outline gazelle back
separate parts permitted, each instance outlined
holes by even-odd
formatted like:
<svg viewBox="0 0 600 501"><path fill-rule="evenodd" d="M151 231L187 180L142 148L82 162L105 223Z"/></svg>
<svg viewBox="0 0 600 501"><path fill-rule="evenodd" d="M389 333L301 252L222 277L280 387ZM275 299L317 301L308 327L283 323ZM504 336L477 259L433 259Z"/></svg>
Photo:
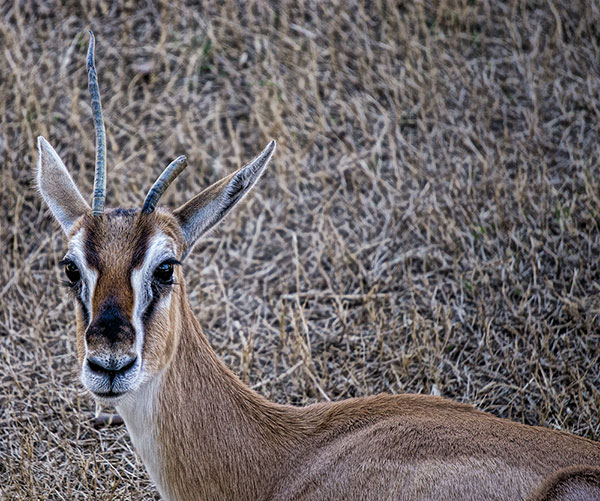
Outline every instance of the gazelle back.
<svg viewBox="0 0 600 501"><path fill-rule="evenodd" d="M447 499L600 499L600 444L565 433L517 424L479 411L470 406L430 396L410 395L385 395L298 407L273 404L245 386L219 359L209 345L189 306L181 264L199 238L223 219L259 179L275 149L274 141L253 161L199 194L176 210L156 206L161 195L187 164L183 156L172 162L151 189L141 209L105 209L105 138L94 60L94 39L92 34L88 54L88 69L97 137L96 173L92 206L86 204L59 157L44 138L39 138L38 186L42 196L69 239L69 248L62 263L76 305L78 361L83 385L102 403L115 405L126 424L134 444L163 498L177 500L220 499Z"/></svg>

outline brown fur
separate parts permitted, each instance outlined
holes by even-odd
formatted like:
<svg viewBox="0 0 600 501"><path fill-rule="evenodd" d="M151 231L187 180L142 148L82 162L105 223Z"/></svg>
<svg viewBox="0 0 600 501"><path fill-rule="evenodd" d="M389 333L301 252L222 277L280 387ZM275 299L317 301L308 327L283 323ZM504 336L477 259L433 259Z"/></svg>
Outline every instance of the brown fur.
<svg viewBox="0 0 600 501"><path fill-rule="evenodd" d="M142 217L135 211L122 212L113 210L100 217L86 216L84 227L85 257L89 266L99 272L98 282L94 291L92 303L92 318L108 298L113 298L126 315L131 317L133 309L134 297L130 279L132 270L140 265L144 256L148 239L154 234L155 228L148 217Z"/></svg>
<svg viewBox="0 0 600 501"><path fill-rule="evenodd" d="M145 326L142 355L149 379L123 398L122 408L129 414L123 416L133 439L161 492L170 499L185 500L290 500L336 499L453 500L515 500L532 494L534 501L564 499L579 495L592 499L598 483L600 444L566 433L514 423L438 397L415 395L382 395L300 408L273 404L248 388L221 362L208 343L188 303L181 269L177 269L169 307L159 310ZM189 251L200 234L218 222L256 181L274 149L274 144L261 155L260 169L249 168L253 175L227 178L236 183L219 182L174 213L162 209L144 216L137 211L107 211L101 218L84 215L80 222L72 220L79 205L77 196L66 197L77 202L66 208L45 187L43 167L48 164L48 175L65 179L65 169L56 162L40 162L40 189L72 237L72 228L83 228L87 264L99 275L92 299L91 321L108 301L114 301L122 314L131 318L134 302L131 274L142 261L149 238L159 230L172 239L180 257ZM78 341L80 364L83 360L83 339L88 330L78 312ZM125 339L122 346L104 346L107 351L127 348ZM582 465L579 470L568 469L574 465Z"/></svg>
<svg viewBox="0 0 600 501"><path fill-rule="evenodd" d="M174 218L167 213L159 211L151 214L142 214L135 210L108 209L100 218L86 213L72 232L72 235L83 228L86 260L90 268L98 272L98 280L93 291L91 321L108 301L114 302L127 318L132 318L134 295L131 280L132 271L141 265L145 254L147 243L158 229L174 240L179 248L183 245ZM144 346L144 356L148 355L148 360L159 362L149 365L157 371L166 364L167 359L161 357L172 340L168 334L168 323L159 317L150 328L150 333L147 337L148 341ZM78 345L79 363L83 364L83 339L85 327L81 313L78 312ZM93 340L87 339L89 348L100 351L107 348L105 339L99 338ZM123 346L112 346L111 350L125 352L129 351L132 340L123 340ZM155 345L161 346L158 350Z"/></svg>
<svg viewBox="0 0 600 501"><path fill-rule="evenodd" d="M600 500L600 468L579 465L562 469L547 478L536 492L529 499L529 501L596 501Z"/></svg>
<svg viewBox="0 0 600 501"><path fill-rule="evenodd" d="M179 269L169 314L158 315L146 328L144 358L154 374L164 369L156 399L153 418L162 472L163 491L176 500L214 499L524 499L552 473L576 464L600 465L600 444L567 433L513 423L476 410L472 407L431 396L411 395L383 395L299 408L271 403L245 386L224 365L210 347L188 304L182 273ZM94 296L94 310L108 298L116 297L126 313L131 314L134 293L129 278L137 250L158 228L172 238L180 251L183 245L174 216L164 209L148 216L132 213L108 212L101 218L87 218L82 222L90 255L100 273ZM79 337L85 335L80 326Z"/></svg>
<svg viewBox="0 0 600 501"><path fill-rule="evenodd" d="M273 404L245 387L222 363L210 348L191 312L182 288L172 307L182 310L181 323L172 327L179 342L176 354L168 368L159 394L156 421L162 457L166 465L165 477L175 499L523 499L547 476L568 465L584 463L600 465L600 444L562 432L510 422L476 410L470 406L435 397L416 395L383 395L299 408Z"/></svg>

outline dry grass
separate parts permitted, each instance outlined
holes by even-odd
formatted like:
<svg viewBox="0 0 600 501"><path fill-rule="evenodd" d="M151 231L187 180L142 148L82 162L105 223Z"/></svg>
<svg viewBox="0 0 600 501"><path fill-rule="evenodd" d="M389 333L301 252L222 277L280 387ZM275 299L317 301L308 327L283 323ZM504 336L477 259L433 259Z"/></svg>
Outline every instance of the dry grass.
<svg viewBox="0 0 600 501"><path fill-rule="evenodd" d="M109 145L108 206L139 206L148 187L165 164L183 152L192 164L163 201L175 206L258 153L271 137L281 144L270 170L250 198L190 258L185 267L192 303L214 348L242 378L272 400L297 404L384 392L437 393L528 424L541 424L600 439L599 353L600 149L600 14L596 1L489 2L453 1L435 3L349 2L227 2L196 8L176 2L140 6L131 1L46 2L25 1L0 4L0 255L0 487L6 499L151 499L157 497L123 429L95 430L85 416L95 407L77 380L72 306L58 285L65 243L31 187L36 135L44 134L61 154L85 194L92 191L94 140L84 61L88 26L98 37L97 58Z"/></svg>

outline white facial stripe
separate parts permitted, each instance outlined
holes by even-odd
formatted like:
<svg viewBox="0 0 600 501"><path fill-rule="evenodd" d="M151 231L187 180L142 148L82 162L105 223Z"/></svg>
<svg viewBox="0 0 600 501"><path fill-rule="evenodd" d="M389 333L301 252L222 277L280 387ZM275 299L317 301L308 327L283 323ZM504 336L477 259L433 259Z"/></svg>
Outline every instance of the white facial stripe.
<svg viewBox="0 0 600 501"><path fill-rule="evenodd" d="M80 272L82 285L81 294L81 298L87 309L90 322L93 317L92 306L92 299L98 277L97 271L88 267L85 257L83 238L83 229L81 229L70 239L70 249L66 257L74 261Z"/></svg>
<svg viewBox="0 0 600 501"><path fill-rule="evenodd" d="M142 317L152 298L151 282L153 273L157 265L166 260L171 258L175 258L176 255L173 243L164 233L160 232L152 237L149 242L147 251L142 265L140 268L133 270L131 278L134 296L134 305L132 317L132 322L136 332L136 352L141 358L144 338L144 330ZM171 294L169 293L156 305L161 308L170 303Z"/></svg>

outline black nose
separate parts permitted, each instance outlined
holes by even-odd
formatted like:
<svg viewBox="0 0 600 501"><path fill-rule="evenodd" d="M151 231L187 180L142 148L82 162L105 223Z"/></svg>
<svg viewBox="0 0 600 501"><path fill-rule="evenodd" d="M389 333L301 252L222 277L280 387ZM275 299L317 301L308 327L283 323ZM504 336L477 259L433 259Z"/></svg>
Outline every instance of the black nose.
<svg viewBox="0 0 600 501"><path fill-rule="evenodd" d="M98 313L89 326L85 334L88 347L93 351L101 345L108 344L111 348L120 345L131 346L135 341L135 329L126 315L115 299L111 297L106 300L99 308Z"/></svg>
<svg viewBox="0 0 600 501"><path fill-rule="evenodd" d="M129 370L134 366L137 360L137 356L129 358L127 357L111 357L105 358L100 358L88 357L87 360L88 367L91 371L96 373L110 376L111 379L118 375L126 373Z"/></svg>

